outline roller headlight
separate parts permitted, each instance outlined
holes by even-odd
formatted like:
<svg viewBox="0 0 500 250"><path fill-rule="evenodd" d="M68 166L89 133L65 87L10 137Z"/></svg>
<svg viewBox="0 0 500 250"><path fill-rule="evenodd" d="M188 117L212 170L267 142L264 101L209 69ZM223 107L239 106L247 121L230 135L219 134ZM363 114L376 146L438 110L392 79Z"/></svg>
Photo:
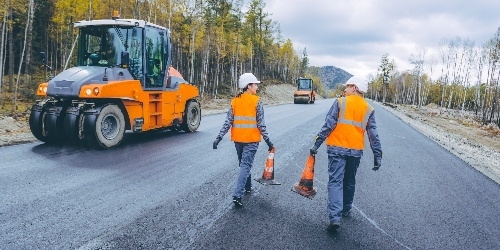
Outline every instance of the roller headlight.
<svg viewBox="0 0 500 250"><path fill-rule="evenodd" d="M99 89L100 88L96 87L94 89L94 94L97 96L99 93Z"/></svg>
<svg viewBox="0 0 500 250"><path fill-rule="evenodd" d="M44 87L43 90L44 93L47 93L47 87Z"/></svg>
<svg viewBox="0 0 500 250"><path fill-rule="evenodd" d="M86 89L85 92L86 95L89 96L90 96L92 92L91 89Z"/></svg>

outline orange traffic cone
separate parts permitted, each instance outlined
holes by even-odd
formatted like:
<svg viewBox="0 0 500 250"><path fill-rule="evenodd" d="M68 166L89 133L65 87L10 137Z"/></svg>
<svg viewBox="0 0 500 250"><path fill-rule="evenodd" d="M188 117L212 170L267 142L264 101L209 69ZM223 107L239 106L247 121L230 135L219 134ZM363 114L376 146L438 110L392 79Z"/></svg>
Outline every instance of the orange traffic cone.
<svg viewBox="0 0 500 250"><path fill-rule="evenodd" d="M308 158L302 175L301 180L292 187L292 191L293 191L307 198L312 199L313 199L316 193L316 188L313 187L314 172L315 156L311 154L310 154Z"/></svg>
<svg viewBox="0 0 500 250"><path fill-rule="evenodd" d="M256 179L255 180L260 183L264 185L281 185L281 183L276 182L274 179L274 161L275 147L272 147L271 151L269 153L268 157L266 161L265 168L263 173L262 178Z"/></svg>

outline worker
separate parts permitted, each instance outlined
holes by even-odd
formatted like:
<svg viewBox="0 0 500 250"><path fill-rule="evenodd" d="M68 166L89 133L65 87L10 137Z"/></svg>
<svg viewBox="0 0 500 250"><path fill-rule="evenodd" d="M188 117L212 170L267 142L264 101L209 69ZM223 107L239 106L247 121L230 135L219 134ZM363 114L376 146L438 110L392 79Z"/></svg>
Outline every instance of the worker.
<svg viewBox="0 0 500 250"><path fill-rule="evenodd" d="M374 157L374 166L372 170L376 171L381 167L382 154L382 150L376 126L374 108L362 97L368 88L368 82L355 77L351 77L345 84L346 88L344 93L345 97L340 97L335 100L326 116L325 122L320 131L316 137L314 145L310 150L311 155L315 155L318 149L325 140L327 145L329 182L327 186L328 190L328 208L330 222L327 228L329 232L336 231L340 226L341 217L349 217L352 206L355 189L355 176L363 153L364 145L364 133L366 130Z"/></svg>
<svg viewBox="0 0 500 250"><path fill-rule="evenodd" d="M213 144L213 149L217 149L217 146L227 132L231 127L231 140L234 141L239 163L239 173L236 182L233 194L233 203L237 206L243 206L241 198L244 193L250 193L252 188L251 181L251 175L250 171L253 163L255 154L257 150L262 137L271 151L273 145L269 138L266 128L264 117L264 111L262 102L259 97L255 95L258 88L258 83L260 83L252 73L245 73L239 77L238 86L243 90L232 100L230 108L227 113L227 118Z"/></svg>
<svg viewBox="0 0 500 250"><path fill-rule="evenodd" d="M99 62L100 65L114 65L116 61L115 56L115 48L113 40L113 35L108 31L109 32L104 32L102 35L100 52L100 56L101 60Z"/></svg>

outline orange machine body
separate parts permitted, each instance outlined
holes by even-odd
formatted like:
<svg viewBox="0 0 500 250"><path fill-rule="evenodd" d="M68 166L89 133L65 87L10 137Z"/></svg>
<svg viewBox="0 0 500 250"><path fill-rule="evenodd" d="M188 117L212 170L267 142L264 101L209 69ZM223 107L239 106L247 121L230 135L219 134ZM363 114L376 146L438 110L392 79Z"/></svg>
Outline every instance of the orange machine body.
<svg viewBox="0 0 500 250"><path fill-rule="evenodd" d="M112 19L78 21L74 23L74 27L79 29L78 44L73 67L64 70L45 83L41 83L35 93L44 98L33 105L30 116L30 128L34 136L41 141L49 143L75 142L82 141L93 147L109 148L119 145L124 137L125 131L140 132L158 129L166 129L178 131L194 132L199 128L201 117L201 107L199 103L199 92L196 86L187 82L177 70L172 67L172 45L169 29L143 20L131 19L120 19L118 13L114 11ZM53 70L46 63L46 54L41 51L42 63L46 68Z"/></svg>

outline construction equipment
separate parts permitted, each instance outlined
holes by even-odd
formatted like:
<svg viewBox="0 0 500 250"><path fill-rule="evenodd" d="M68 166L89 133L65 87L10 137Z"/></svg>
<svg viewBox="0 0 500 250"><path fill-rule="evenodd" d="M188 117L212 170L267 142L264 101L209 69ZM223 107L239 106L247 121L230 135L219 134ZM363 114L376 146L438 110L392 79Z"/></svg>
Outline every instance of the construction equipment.
<svg viewBox="0 0 500 250"><path fill-rule="evenodd" d="M272 147L271 151L270 151L267 159L266 162L263 174L262 173L262 178L256 179L255 180L260 183L264 185L281 185L281 183L276 182L274 179L274 161L275 151L275 147Z"/></svg>
<svg viewBox="0 0 500 250"><path fill-rule="evenodd" d="M313 80L310 78L304 78L300 77L302 78L297 79L297 89L294 93L294 104L313 104L315 100L316 92L313 87Z"/></svg>
<svg viewBox="0 0 500 250"><path fill-rule="evenodd" d="M110 148L119 145L126 131L139 133L159 129L181 130L192 133L198 129L201 119L201 108L197 99L199 95L197 87L185 81L180 73L172 67L170 32L167 28L141 20L131 19L120 19L114 10L112 19L74 22L74 27L79 29L76 63L75 67L65 70L48 81L38 86L37 95L44 97L32 107L29 122L31 131L36 138L47 143L62 143L68 141L72 143L85 142L89 147ZM45 55L42 51L42 62L47 68Z"/></svg>
<svg viewBox="0 0 500 250"><path fill-rule="evenodd" d="M314 175L315 157L314 155L310 154L306 162L300 181L297 183L292 187L292 191L297 193L307 198L312 199L313 199L317 192L316 188L314 187L313 186Z"/></svg>

